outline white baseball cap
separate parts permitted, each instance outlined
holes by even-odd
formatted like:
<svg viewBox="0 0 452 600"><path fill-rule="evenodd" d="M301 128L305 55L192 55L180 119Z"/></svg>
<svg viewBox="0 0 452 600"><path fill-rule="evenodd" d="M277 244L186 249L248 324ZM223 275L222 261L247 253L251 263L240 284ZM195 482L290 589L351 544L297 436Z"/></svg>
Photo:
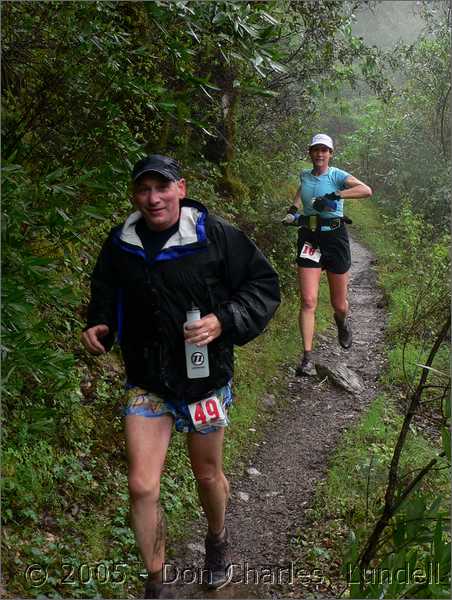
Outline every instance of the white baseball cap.
<svg viewBox="0 0 452 600"><path fill-rule="evenodd" d="M310 146L308 147L310 148L316 145L324 145L331 149L331 150L335 150L334 149L333 141L331 137L325 134L317 134L313 136Z"/></svg>

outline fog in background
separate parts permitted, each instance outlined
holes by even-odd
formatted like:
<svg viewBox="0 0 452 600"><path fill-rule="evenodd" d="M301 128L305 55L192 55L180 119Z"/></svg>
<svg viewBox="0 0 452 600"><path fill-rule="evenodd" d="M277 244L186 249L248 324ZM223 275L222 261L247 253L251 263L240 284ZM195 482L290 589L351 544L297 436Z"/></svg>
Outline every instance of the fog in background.
<svg viewBox="0 0 452 600"><path fill-rule="evenodd" d="M414 42L423 29L424 23L419 14L420 2L413 0L383 0L371 8L366 7L356 12L357 21L352 28L354 34L363 38L368 45L374 45L385 49L390 47L400 40L407 42Z"/></svg>

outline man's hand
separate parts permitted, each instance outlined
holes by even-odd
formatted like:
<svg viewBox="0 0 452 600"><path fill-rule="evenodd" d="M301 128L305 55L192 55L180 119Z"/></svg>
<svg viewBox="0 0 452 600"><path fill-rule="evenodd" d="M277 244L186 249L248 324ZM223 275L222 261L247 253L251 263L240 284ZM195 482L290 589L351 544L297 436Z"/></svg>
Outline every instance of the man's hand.
<svg viewBox="0 0 452 600"><path fill-rule="evenodd" d="M100 340L104 337L109 334L109 328L106 324L101 324L92 327L83 332L81 337L83 345L90 353L95 354L101 354L106 352L105 348L102 344Z"/></svg>
<svg viewBox="0 0 452 600"><path fill-rule="evenodd" d="M222 331L222 326L215 314L211 313L198 320L185 325L184 330L185 341L191 344L195 344L200 347L208 344L221 335Z"/></svg>
<svg viewBox="0 0 452 600"><path fill-rule="evenodd" d="M341 199L337 194L333 192L334 193L329 193L324 195L320 197L314 198L312 206L315 210L319 212L326 211L332 212L337 210L337 201Z"/></svg>

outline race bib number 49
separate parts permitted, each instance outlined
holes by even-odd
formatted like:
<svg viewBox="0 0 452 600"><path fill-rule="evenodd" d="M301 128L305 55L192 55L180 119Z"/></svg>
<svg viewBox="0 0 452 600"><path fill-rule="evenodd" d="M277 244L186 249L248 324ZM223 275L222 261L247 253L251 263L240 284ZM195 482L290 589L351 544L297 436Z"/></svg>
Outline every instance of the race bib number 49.
<svg viewBox="0 0 452 600"><path fill-rule="evenodd" d="M321 253L319 249L318 248L314 248L309 242L305 242L300 253L300 258L305 258L313 261L318 263L319 262L321 257Z"/></svg>
<svg viewBox="0 0 452 600"><path fill-rule="evenodd" d="M209 397L188 405L191 417L196 430L200 431L211 426L224 427L226 424L226 419L223 408L220 401L217 396L211 396Z"/></svg>

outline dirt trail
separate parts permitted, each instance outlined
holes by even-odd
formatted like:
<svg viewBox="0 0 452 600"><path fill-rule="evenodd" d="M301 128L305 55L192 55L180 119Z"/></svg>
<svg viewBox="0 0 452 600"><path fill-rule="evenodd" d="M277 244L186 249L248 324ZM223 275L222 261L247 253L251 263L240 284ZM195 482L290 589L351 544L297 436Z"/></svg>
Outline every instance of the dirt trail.
<svg viewBox="0 0 452 600"><path fill-rule="evenodd" d="M361 245L352 241L352 265L350 291L351 317L354 335L353 347L348 351L341 349L336 340L336 329L332 327L326 335L317 337L316 356L321 363L342 362L364 379L365 391L358 397L353 396L327 382L314 378L298 378L294 376L294 365L288 366L287 401L279 412L268 413L273 425L259 444L245 471L231 476L232 495L227 516L227 522L233 541L234 583L216 592L205 592L197 585L185 585L182 593L185 598L274 598L315 594L316 588L309 584L304 588L296 578L295 585L284 585L289 579L289 572L281 570L287 568L293 558L290 539L305 526L305 510L310 506L317 483L325 476L330 458L343 432L352 425L377 393L377 379L381 369L382 360L380 352L384 325L383 299L377 287L372 255ZM202 547L201 543L205 528L204 523L194 526L192 540L198 543L176 549L176 558L170 560L173 565L203 564ZM246 471L253 466L260 474L251 477ZM260 583L255 586L256 576Z"/></svg>

